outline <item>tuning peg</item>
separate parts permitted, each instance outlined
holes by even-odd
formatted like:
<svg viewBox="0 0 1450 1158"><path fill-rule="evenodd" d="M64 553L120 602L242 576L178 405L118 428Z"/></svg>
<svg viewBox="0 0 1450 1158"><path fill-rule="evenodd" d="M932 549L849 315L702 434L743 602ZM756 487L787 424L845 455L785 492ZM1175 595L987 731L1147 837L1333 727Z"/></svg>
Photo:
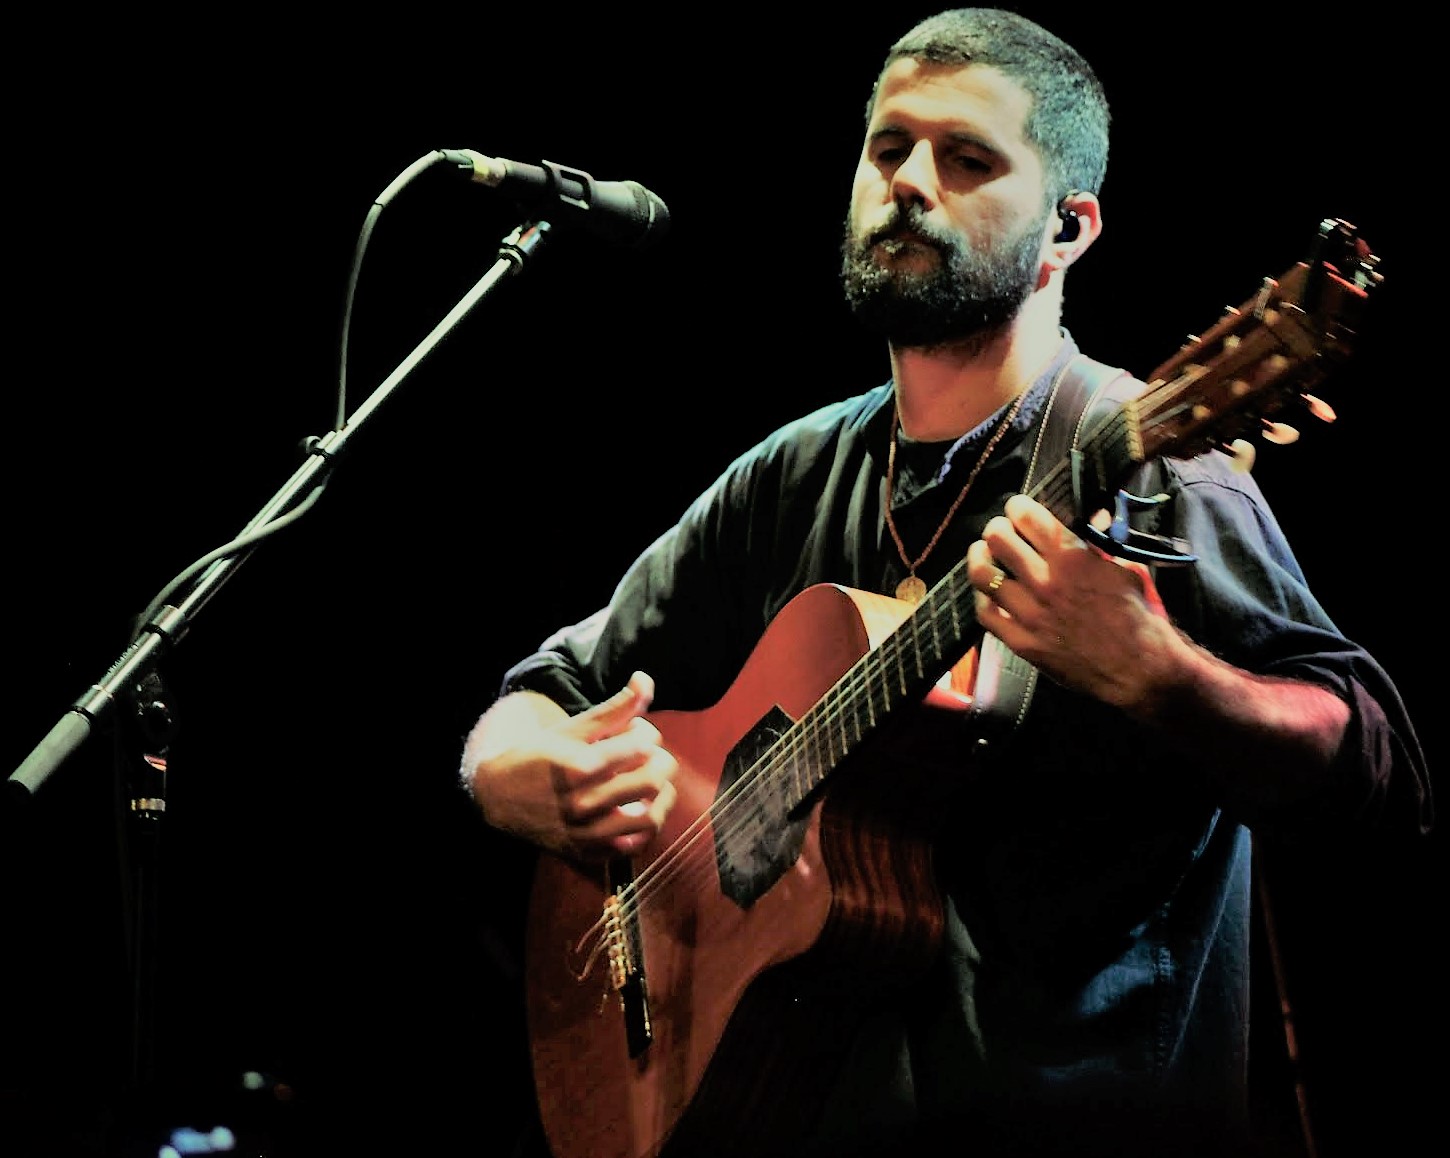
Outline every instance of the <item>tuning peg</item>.
<svg viewBox="0 0 1450 1158"><path fill-rule="evenodd" d="M1334 422L1337 416L1332 407L1317 397L1306 393L1302 397L1305 404L1313 416L1325 422Z"/></svg>
<svg viewBox="0 0 1450 1158"><path fill-rule="evenodd" d="M1265 440L1276 445L1290 445L1298 440L1300 433L1297 429L1289 425L1265 420L1263 424L1263 436Z"/></svg>
<svg viewBox="0 0 1450 1158"><path fill-rule="evenodd" d="M1253 302L1251 312L1254 318L1262 320L1267 309L1272 299L1273 292L1278 288L1278 281L1271 277L1266 276L1262 280L1260 289Z"/></svg>
<svg viewBox="0 0 1450 1158"><path fill-rule="evenodd" d="M1232 459L1231 466L1235 472L1246 474L1252 470L1256 460L1256 447L1250 442L1244 439L1236 439L1228 446L1222 449Z"/></svg>

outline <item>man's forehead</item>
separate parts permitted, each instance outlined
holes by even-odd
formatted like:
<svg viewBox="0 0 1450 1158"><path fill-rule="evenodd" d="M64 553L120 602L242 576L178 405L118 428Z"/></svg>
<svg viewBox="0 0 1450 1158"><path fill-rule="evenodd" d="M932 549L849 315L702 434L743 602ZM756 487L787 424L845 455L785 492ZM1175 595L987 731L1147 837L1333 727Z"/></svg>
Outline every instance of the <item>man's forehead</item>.
<svg viewBox="0 0 1450 1158"><path fill-rule="evenodd" d="M1033 100L1024 87L993 65L941 63L906 58L893 62L882 74L871 119L870 132L879 131L887 122L902 118L910 120L955 120L984 128L990 127L996 132L1021 141Z"/></svg>

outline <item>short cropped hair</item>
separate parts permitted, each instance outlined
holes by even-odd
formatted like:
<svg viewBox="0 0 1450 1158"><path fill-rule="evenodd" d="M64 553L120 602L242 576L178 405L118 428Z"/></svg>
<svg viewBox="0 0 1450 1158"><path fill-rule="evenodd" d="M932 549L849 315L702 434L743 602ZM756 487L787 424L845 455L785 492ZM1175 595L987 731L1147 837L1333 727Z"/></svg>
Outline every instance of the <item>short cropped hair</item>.
<svg viewBox="0 0 1450 1158"><path fill-rule="evenodd" d="M1105 92L1092 68L1077 50L1036 23L1016 13L997 8L963 8L943 12L921 21L893 44L878 75L867 106L868 125L885 72L896 60L909 59L939 64L980 64L993 66L1022 86L1033 99L1024 130L1043 162L1048 205L1052 205L1074 191L1099 192L1106 172L1110 115Z"/></svg>

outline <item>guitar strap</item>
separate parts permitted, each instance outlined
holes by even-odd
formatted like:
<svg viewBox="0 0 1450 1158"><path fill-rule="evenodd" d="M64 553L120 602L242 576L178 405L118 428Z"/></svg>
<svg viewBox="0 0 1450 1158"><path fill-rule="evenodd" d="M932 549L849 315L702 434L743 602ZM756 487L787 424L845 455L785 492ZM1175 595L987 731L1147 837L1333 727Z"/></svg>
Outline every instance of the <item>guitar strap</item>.
<svg viewBox="0 0 1450 1158"><path fill-rule="evenodd" d="M1141 385L1123 370L1078 354L1068 364L1053 383L1021 492L1030 494L1046 469L1067 458L1080 442L1081 434L1122 402L1122 386L1137 390ZM987 633L979 646L972 700L972 720L979 747L985 749L994 742L1011 738L1028 712L1039 671L1012 652L994 636ZM1115 384L1121 388L1115 392L1108 389Z"/></svg>

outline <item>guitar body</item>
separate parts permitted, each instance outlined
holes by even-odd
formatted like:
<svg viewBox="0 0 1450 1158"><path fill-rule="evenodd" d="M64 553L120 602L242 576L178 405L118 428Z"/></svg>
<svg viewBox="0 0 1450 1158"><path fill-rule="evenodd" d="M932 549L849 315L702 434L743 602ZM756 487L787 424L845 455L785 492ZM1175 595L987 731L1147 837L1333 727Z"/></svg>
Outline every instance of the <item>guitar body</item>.
<svg viewBox="0 0 1450 1158"><path fill-rule="evenodd" d="M895 599L824 584L799 594L774 620L728 692L714 707L698 713L660 712L650 715L679 764L678 801L661 836L632 862L633 879L645 879L656 858L673 858L636 910L651 1041L631 1057L622 1000L612 988L608 963L598 958L580 980L609 892L605 871L541 856L529 912L527 1001L535 1080L545 1132L555 1158L641 1158L650 1154L764 1153L766 1141L785 1149L794 1131L804 1127L830 1079L857 1002L840 999L868 979L908 982L926 964L941 938L942 917L928 849L905 805L931 813L932 796L855 756L827 796L806 801L793 823L798 837L770 871L751 864L751 849L770 846L774 834L751 829L739 837L714 831L722 816L709 814L732 753L751 754L781 726L799 718L912 609ZM734 895L726 895L717 856L734 841ZM970 656L953 676L958 686L970 679ZM965 706L965 698L947 693L940 706ZM730 822L758 826L758 816Z"/></svg>

